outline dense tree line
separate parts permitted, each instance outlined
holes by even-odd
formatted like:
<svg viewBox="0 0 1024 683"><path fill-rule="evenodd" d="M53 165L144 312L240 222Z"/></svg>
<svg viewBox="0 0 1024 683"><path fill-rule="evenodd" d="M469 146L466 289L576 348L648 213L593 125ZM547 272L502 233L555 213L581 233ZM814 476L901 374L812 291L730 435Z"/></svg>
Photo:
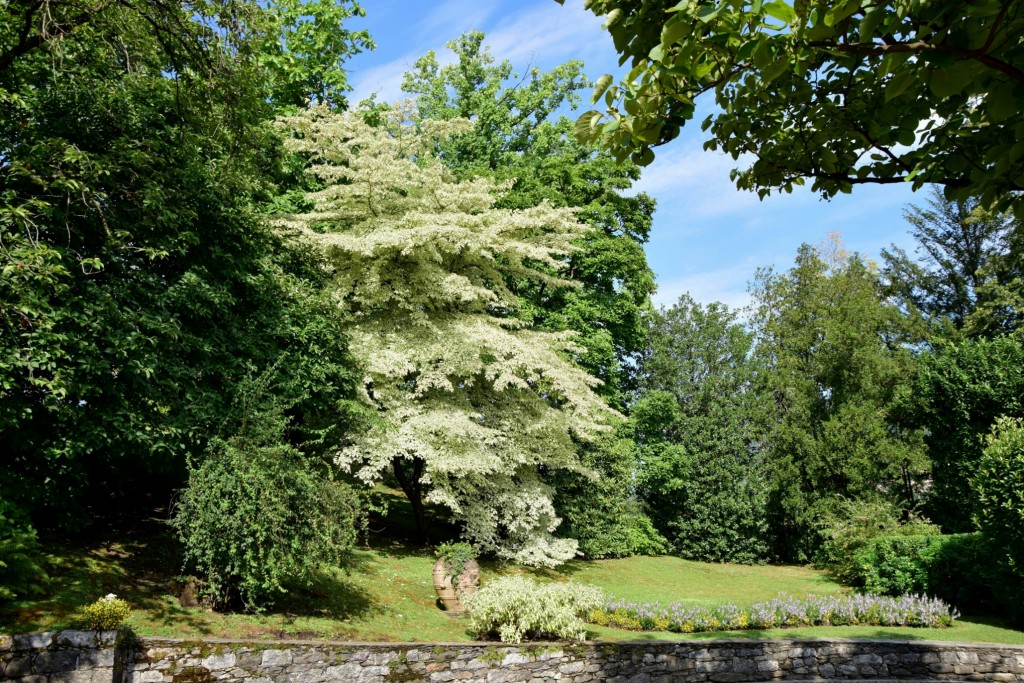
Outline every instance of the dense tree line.
<svg viewBox="0 0 1024 683"><path fill-rule="evenodd" d="M877 530L922 529L930 519L945 533L983 531L1011 564L1021 555L1015 490L1024 386L1021 316L1024 261L1019 220L988 198L942 196L906 213L919 251L885 250L881 266L832 242L800 248L791 269L758 271L748 312L683 298L661 311L650 305L655 281L643 255L655 202L630 190L640 167L577 137L577 127L561 114L589 85L578 62L522 75L490 55L479 32L451 42L456 61L447 67L429 53L405 77L409 103L346 102L343 62L372 42L342 25L362 10L353 1L153 5L8 4L0 34L0 440L0 535L0 599L35 589L45 570L34 553L37 530L77 529L113 509L179 500L172 514L190 570L204 574L211 598L223 606L260 607L323 565L342 564L364 514L362 496L374 485L392 486L409 498L419 543L439 540L428 507L485 553L547 567L571 559L668 552L704 562L831 562Z"/></svg>

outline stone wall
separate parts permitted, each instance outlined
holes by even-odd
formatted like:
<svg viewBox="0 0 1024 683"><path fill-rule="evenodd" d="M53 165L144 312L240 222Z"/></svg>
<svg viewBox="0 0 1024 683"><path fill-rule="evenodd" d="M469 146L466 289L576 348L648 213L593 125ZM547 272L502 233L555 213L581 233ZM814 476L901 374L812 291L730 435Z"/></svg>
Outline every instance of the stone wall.
<svg viewBox="0 0 1024 683"><path fill-rule="evenodd" d="M811 680L860 680L1024 682L1024 647L949 643L837 640L813 640L644 642L575 645L563 644L529 644L517 647L478 643L436 644L361 644L357 643L189 641L148 638L115 646L111 633L63 632L0 638L1 678L22 683L324 683L339 681L358 683L447 683L460 681L490 683L744 683L748 681Z"/></svg>
<svg viewBox="0 0 1024 683"><path fill-rule="evenodd" d="M113 683L115 676L115 648L117 631L61 631L10 636L0 635L0 680L11 680L26 683Z"/></svg>

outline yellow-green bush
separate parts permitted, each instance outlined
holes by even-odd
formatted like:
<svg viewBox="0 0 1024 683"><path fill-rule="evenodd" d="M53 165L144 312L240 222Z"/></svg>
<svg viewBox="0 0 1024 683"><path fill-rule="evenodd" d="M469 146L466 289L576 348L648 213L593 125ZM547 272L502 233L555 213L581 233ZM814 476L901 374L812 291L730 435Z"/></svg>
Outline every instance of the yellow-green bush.
<svg viewBox="0 0 1024 683"><path fill-rule="evenodd" d="M131 612L131 608L127 601L119 598L113 594L108 594L84 608L85 622L88 628L95 630L116 630L123 626Z"/></svg>

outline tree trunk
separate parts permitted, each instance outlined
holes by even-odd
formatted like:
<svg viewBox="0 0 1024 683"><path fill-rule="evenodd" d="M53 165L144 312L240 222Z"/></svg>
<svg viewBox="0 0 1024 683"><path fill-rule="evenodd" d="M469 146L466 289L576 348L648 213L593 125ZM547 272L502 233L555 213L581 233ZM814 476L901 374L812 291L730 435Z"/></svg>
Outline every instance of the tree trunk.
<svg viewBox="0 0 1024 683"><path fill-rule="evenodd" d="M429 529L423 505L422 474L425 463L421 458L412 458L411 463L411 472L407 471L405 463L410 462L397 457L392 459L392 466L393 472L402 490L410 502L413 512L417 536L416 540L425 545L429 545Z"/></svg>

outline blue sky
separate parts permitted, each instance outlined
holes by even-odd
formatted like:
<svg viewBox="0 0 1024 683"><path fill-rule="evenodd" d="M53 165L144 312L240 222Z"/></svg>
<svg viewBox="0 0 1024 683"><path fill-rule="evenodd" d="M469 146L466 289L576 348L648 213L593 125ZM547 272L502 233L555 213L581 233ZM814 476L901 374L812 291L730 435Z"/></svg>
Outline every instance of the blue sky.
<svg viewBox="0 0 1024 683"><path fill-rule="evenodd" d="M831 232L839 232L847 248L877 259L880 249L894 243L913 250L902 211L909 202L924 204L926 197L901 185L856 187L853 194L824 202L805 189L759 201L756 195L736 190L729 178L729 170L737 165L730 157L701 150L704 138L699 126L701 113L679 138L657 150L657 160L645 170L637 189L650 193L659 203L646 255L659 280L655 302L667 306L687 291L701 302L722 301L734 307L748 303L747 285L760 265L788 269L800 244L821 242ZM617 71L617 56L600 20L582 8L582 0L568 0L561 6L552 0L360 0L368 16L351 27L369 28L378 50L355 57L347 64L354 103L375 92L379 100L390 101L400 97L401 76L421 54L434 49L442 62L452 60L444 44L469 30L483 30L494 57L509 60L520 72L534 65L547 70L570 59L581 59L590 78Z"/></svg>

